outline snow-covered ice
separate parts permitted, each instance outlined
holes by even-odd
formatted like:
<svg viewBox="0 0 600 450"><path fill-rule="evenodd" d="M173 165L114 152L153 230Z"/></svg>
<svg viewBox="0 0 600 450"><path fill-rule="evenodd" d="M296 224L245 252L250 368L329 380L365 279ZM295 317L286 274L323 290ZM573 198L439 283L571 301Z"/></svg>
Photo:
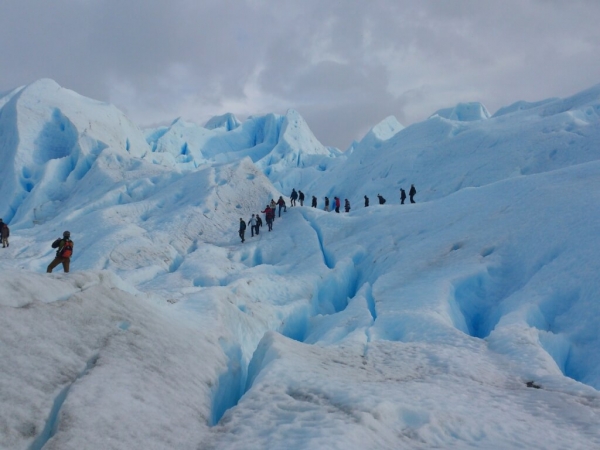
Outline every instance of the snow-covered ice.
<svg viewBox="0 0 600 450"><path fill-rule="evenodd" d="M484 449L600 449L600 330L596 324L600 313L600 215L594 206L600 203L600 85L565 99L515 103L490 115L483 105L468 102L434 113L429 119L405 128L393 117L386 118L346 152L321 146L297 111L238 119L231 115L214 117L204 127L177 119L169 126L141 131L114 107L79 96L49 80L41 80L0 97L0 215L11 228L10 246L0 251L0 449L427 449L431 448ZM242 244L236 233L240 217L247 220L281 195L289 204L270 232L265 228ZM49 245L68 228L76 245L70 273L44 273L55 252ZM349 214L323 211L323 196L348 198L353 206ZM399 204L399 188L417 187L416 204ZM305 207L290 207L288 196L293 186L306 194ZM317 209L308 207L313 194L319 199ZM387 197L386 205L377 205L378 192ZM363 195L371 197L370 207L363 207Z"/></svg>

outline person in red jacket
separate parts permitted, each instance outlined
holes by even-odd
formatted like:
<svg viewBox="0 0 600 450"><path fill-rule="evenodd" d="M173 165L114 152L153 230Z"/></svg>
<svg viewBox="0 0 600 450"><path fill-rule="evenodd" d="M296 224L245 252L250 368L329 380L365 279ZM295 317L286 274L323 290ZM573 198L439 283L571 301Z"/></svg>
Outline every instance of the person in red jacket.
<svg viewBox="0 0 600 450"><path fill-rule="evenodd" d="M55 259L47 266L47 273L51 273L54 268L60 264L62 264L65 273L68 273L70 269L70 259L72 255L74 246L73 242L70 238L70 232L66 230L63 234L63 238L59 238L54 241L51 246L57 249Z"/></svg>
<svg viewBox="0 0 600 450"><path fill-rule="evenodd" d="M338 213L339 213L340 208L341 204L339 197L334 197L335 203L335 212Z"/></svg>
<svg viewBox="0 0 600 450"><path fill-rule="evenodd" d="M271 209L269 205L267 205L264 211L260 211L265 214L265 220L268 226L268 231L272 231L273 219L274 219L275 211Z"/></svg>

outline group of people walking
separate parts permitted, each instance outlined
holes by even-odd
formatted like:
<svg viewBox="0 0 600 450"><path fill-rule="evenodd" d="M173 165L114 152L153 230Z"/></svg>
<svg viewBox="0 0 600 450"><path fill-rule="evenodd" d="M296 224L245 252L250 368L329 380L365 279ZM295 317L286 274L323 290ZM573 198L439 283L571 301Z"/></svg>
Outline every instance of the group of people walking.
<svg viewBox="0 0 600 450"><path fill-rule="evenodd" d="M287 212L287 206L285 201L281 195L276 202L273 198L261 213L265 214L265 220L268 226L268 232L272 231L276 213L281 218L281 211ZM260 227L264 224L258 213L251 216L247 223L241 217L239 224L239 236L242 243L245 242L245 235L247 227L250 226L252 238L255 234L258 236L260 232ZM331 202L329 197L324 197L324 211L330 212L330 206L336 213L340 213L341 203L341 199L335 196ZM290 197L290 207L296 206L298 201L303 207L306 196L301 190L296 191L293 187ZM415 203L414 198L416 194L416 189L412 183L409 192L409 198L411 203ZM404 189L400 188L400 203L404 204L406 197L406 193ZM350 212L351 206L348 199L344 199L344 209L346 213ZM313 194L311 204L311 208L317 208L317 198ZM386 199L381 195L377 194L379 204L382 205L386 203ZM364 196L364 206L369 207L369 199L367 195Z"/></svg>
<svg viewBox="0 0 600 450"><path fill-rule="evenodd" d="M411 188L409 190L409 197L410 203L415 203L414 198L417 192L413 184L411 184ZM400 188L400 204L404 204L406 197L406 191L402 188ZM377 194L379 204L382 205L386 203L386 199L381 195ZM367 207L369 206L369 199L365 194L364 199L364 206Z"/></svg>
<svg viewBox="0 0 600 450"><path fill-rule="evenodd" d="M273 222L274 222L277 209L279 206L278 217L281 217L281 210L287 211L287 206L282 196L281 195L276 203L273 198L261 213L265 213L265 221L267 224L269 232L273 230ZM258 213L254 215L253 213L247 224L241 217L239 224L239 235L242 243L245 242L245 233L248 226L250 226L251 233L251 237L254 237L255 233L258 236L260 232L260 227L263 227L263 222ZM303 204L304 197L302 194L301 201ZM295 200L298 198L297 195Z"/></svg>

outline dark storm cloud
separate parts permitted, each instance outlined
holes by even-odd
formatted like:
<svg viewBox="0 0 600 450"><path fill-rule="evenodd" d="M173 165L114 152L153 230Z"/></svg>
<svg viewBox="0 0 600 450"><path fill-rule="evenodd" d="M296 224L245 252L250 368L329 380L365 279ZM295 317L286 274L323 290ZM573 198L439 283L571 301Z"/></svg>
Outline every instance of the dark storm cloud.
<svg viewBox="0 0 600 450"><path fill-rule="evenodd" d="M169 121L178 116L202 123L211 116L230 111L244 119L247 115L298 109L322 143L344 148L387 115L395 115L404 125L423 119L438 109L463 101L481 101L492 111L518 100L537 100L553 96L566 96L600 82L599 31L600 1L507 0L483 2L475 0L436 1L382 0L363 1L185 0L22 0L3 2L0 8L0 92L47 76L84 95L116 104L141 125Z"/></svg>

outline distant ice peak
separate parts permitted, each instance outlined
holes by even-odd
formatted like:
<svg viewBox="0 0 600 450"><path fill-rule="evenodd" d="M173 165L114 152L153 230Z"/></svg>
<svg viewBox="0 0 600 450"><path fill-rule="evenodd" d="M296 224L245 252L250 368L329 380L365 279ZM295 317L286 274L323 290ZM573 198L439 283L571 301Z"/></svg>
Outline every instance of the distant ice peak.
<svg viewBox="0 0 600 450"><path fill-rule="evenodd" d="M230 113L226 113L226 114L215 116L208 120L203 127L210 130L221 129L225 131L230 131L235 129L239 127L241 123L234 114Z"/></svg>
<svg viewBox="0 0 600 450"><path fill-rule="evenodd" d="M459 103L454 107L442 109L435 112L430 118L437 116L450 120L464 122L468 122L489 119L491 116L486 107L481 102L470 102L466 103Z"/></svg>

